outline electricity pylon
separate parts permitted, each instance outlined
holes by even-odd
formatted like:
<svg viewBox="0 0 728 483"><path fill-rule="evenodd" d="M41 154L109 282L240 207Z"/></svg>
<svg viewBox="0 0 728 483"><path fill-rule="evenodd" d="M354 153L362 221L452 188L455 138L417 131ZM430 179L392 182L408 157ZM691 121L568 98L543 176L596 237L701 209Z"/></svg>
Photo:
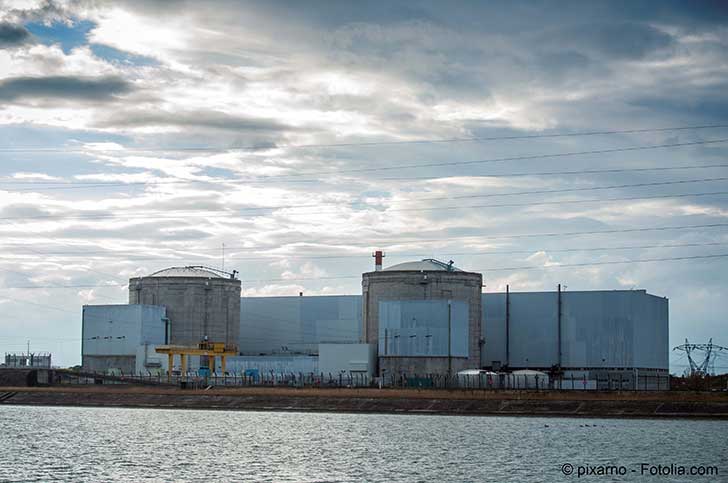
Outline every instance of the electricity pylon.
<svg viewBox="0 0 728 483"><path fill-rule="evenodd" d="M713 344L711 338L707 344L693 344L689 343L686 337L685 344L677 346L672 350L678 350L686 352L690 367L689 368L689 376L703 376L708 375L708 370L711 364L717 357L719 351L728 351L728 348ZM693 357L694 352L704 352L704 357L699 364Z"/></svg>

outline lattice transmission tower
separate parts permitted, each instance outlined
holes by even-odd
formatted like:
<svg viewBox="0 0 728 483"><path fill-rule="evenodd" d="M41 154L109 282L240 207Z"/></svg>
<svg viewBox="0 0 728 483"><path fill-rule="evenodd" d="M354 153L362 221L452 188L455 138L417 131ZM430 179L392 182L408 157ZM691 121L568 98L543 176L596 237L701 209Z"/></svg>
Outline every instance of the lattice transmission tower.
<svg viewBox="0 0 728 483"><path fill-rule="evenodd" d="M709 374L709 370L712 368L714 373L715 361L721 351L728 351L728 348L719 345L713 344L711 338L707 344L691 344L686 337L685 343L672 349L686 352L689 363L689 368L685 371L686 375L695 376L704 376ZM696 362L695 353L703 353L702 361Z"/></svg>

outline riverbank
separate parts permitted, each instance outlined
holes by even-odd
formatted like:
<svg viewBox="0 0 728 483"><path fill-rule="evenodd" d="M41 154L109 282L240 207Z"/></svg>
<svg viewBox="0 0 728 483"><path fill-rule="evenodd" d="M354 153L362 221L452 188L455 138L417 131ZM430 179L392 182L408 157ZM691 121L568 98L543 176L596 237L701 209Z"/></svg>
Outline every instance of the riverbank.
<svg viewBox="0 0 728 483"><path fill-rule="evenodd" d="M605 393L583 392L469 391L444 391L405 389L307 389L266 387L219 389L195 391L175 389L108 385L103 387L95 386L35 387L0 387L0 405L18 405L205 409L218 410L331 412L418 414L600 417L699 418L728 419L728 393L658 392L623 392Z"/></svg>

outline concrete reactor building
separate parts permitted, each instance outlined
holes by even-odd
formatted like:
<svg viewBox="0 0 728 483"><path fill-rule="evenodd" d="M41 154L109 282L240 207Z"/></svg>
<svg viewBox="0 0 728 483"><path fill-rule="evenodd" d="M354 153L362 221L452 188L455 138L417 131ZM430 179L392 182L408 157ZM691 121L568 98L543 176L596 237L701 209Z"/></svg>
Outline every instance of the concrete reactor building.
<svg viewBox="0 0 728 483"><path fill-rule="evenodd" d="M481 322L482 315L481 302L482 274L466 272L454 267L452 262L446 264L433 259L398 264L381 270L381 252L376 252L376 271L364 273L362 282L363 312L363 342L377 346L380 374L451 374L462 369L480 367Z"/></svg>
<svg viewBox="0 0 728 483"><path fill-rule="evenodd" d="M201 342L222 343L231 350L237 352L239 343L241 283L235 276L236 272L229 273L202 266L170 267L144 277L132 278L129 282L129 305L87 305L83 309L82 346L82 365L86 370L99 371L118 370L125 373L155 370L163 367L163 361L154 349L159 345L197 346Z"/></svg>
<svg viewBox="0 0 728 483"><path fill-rule="evenodd" d="M239 342L239 325L241 282L235 278L235 272L229 274L212 268L198 266L174 267L158 271L148 276L129 279L129 304L158 305L166 307L169 324L168 339L170 344L179 345L195 345L204 340L223 343L227 346L238 348Z"/></svg>

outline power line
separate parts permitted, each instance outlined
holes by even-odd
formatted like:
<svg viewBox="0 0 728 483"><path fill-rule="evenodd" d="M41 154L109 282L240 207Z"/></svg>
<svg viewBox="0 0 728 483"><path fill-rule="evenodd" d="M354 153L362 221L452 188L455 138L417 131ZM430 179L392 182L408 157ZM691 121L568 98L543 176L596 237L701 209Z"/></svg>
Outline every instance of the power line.
<svg viewBox="0 0 728 483"><path fill-rule="evenodd" d="M565 268L573 268L634 263L646 263L666 261L677 261L720 258L728 257L728 253L723 254L676 257L671 257L640 259L583 263L561 264L557 264L546 266L529 266L492 268L471 270L475 272L486 273L496 271L535 270L547 270ZM289 279L270 279L248 280L242 280L242 283L273 282L284 281L296 281L319 280L357 278L361 276L342 276L338 277L320 277Z"/></svg>
<svg viewBox="0 0 728 483"><path fill-rule="evenodd" d="M660 199L673 198L698 197L716 195L727 195L728 191L718 191L716 192L707 192L646 196L585 199L535 202L519 203L491 204L489 205L467 205L421 208L396 208L388 209L387 212L394 211L398 212L411 211L428 211L451 210L477 208L498 208L511 207L532 206L555 205L581 203L585 203L621 201L630 201ZM316 213L319 214L328 214L326 213Z"/></svg>
<svg viewBox="0 0 728 483"><path fill-rule="evenodd" d="M36 340L40 340L63 341L81 341L83 338L73 338L51 337L38 337L34 335L32 336L0 336L0 340L21 340L19 339L25 340L29 339Z"/></svg>
<svg viewBox="0 0 728 483"><path fill-rule="evenodd" d="M115 275L110 274L86 267L85 266L85 271L88 271L96 273L100 275L109 276L113 278ZM26 245L26 249L39 255L43 255L43 253L38 251L31 247L27 246ZM50 238L53 242L59 243L65 246L71 246L67 243L65 243L54 238ZM17 228L21 228L17 224L12 222L7 222L11 225ZM21 272L14 272L23 275L21 276L25 276L25 274ZM13 272L11 269L10 272Z"/></svg>
<svg viewBox="0 0 728 483"><path fill-rule="evenodd" d="M711 224L683 225L673 226L651 227L599 230L566 232L532 233L504 235L476 235L448 236L447 239L455 239L476 238L482 240L511 239L548 237L570 236L584 236L604 234L630 233L639 232L658 231L681 230L685 229L706 228L727 227L728 223L713 223ZM401 240L393 242L387 242L392 244L397 243L428 242L442 242L443 238L429 239ZM385 243L381 240L380 243Z"/></svg>
<svg viewBox="0 0 728 483"><path fill-rule="evenodd" d="M50 305L43 304L31 301L4 296L0 296L0 299L8 301L11 301L20 303L24 303L42 308L56 310L65 312L70 313L77 314L77 312L66 309L61 307Z"/></svg>
<svg viewBox="0 0 728 483"><path fill-rule="evenodd" d="M728 253L723 254L701 255L677 257L670 257L608 261L582 263L560 264L541 266L501 267L473 270L475 272L479 272L484 273L496 271L533 270L550 270L554 269L586 267L608 265L676 261L723 258L728 257ZM254 279L240 281L244 284L267 282L286 282L349 279L362 277L360 275L351 275L347 276L332 276L288 278ZM71 284L67 285L41 286L30 286L0 287L0 289L54 289L120 287L124 287L129 284L109 284L103 285L81 284Z"/></svg>
<svg viewBox="0 0 728 483"><path fill-rule="evenodd" d="M517 254L531 254L543 251L554 253L560 253L631 250L640 249L655 249L718 246L728 245L728 241L722 242L664 244L595 247L547 248L540 248L513 250L476 251L462 252L450 252L438 253L442 257ZM243 257L228 257L227 260L242 261L261 261L266 263L282 259L298 259L302 260L329 259L370 259L371 252L367 251L367 253L331 255L305 255L283 254ZM34 255L38 254L52 257L61 256L80 256L87 257L91 254L96 253L118 257L123 257L125 261L132 260L154 261L195 260L189 257L166 258L139 256L131 256L117 252L110 253L106 252L45 252L35 251L29 254L17 253L9 259L16 259L23 255ZM388 258L402 258L428 256L432 253L409 253L387 252ZM214 260L218 258L211 256L206 258L200 258L200 260ZM0 263L8 258L3 259L0 253ZM6 269L0 269L0 271L13 271Z"/></svg>
<svg viewBox="0 0 728 483"><path fill-rule="evenodd" d="M385 245L392 245L410 243L442 242L450 240L461 239L497 240L504 239L538 238L542 237L546 238L564 236L564 237L583 236L606 234L631 233L656 231L687 230L702 228L715 228L728 227L728 223L712 223L708 224L678 225L655 227L625 228L621 229L598 230L563 232L528 233L505 235L485 235L481 234L467 235L449 235L445 234L440 238L393 239L395 240L377 239L376 247L381 247ZM257 247L244 246L240 247L225 247L230 250L245 251L268 250L281 247L270 245L262 245ZM168 250L197 252L206 251L218 251L220 247L215 248L169 248ZM136 246L129 249L139 251L153 249L147 246ZM288 244L304 243L308 241L293 241ZM88 250L83 250L87 255L95 252ZM105 254L109 251L97 251L96 253ZM376 246L367 243L368 248ZM116 255L112 251L109 255ZM154 249L160 249L156 245Z"/></svg>
<svg viewBox="0 0 728 483"><path fill-rule="evenodd" d="M468 161L456 161L401 165L393 165L364 168L341 169L325 171L314 171L308 172L304 171L285 175L274 175L260 176L259 179L274 179L299 178L303 176L312 176L332 174L373 172L403 169L440 167L473 165L513 161L519 161L588 155L616 153L691 146L714 144L728 142L728 137L723 139L705 140L689 142L664 144L593 150L517 156Z"/></svg>
<svg viewBox="0 0 728 483"><path fill-rule="evenodd" d="M238 184L254 184L278 182L308 182L312 183L321 182L321 179L272 181L268 180L231 178L210 180L196 179L183 179L131 182L106 182L46 181L4 181L0 180L0 184L19 185L45 185L40 188L14 189L1 189L7 192L18 192L96 188L169 185L178 184L219 184L223 185ZM387 181L419 181L446 179L453 177L476 178L542 177L553 176L597 174L608 174L630 172L643 172L660 171L726 168L728 164L711 164L709 165L689 165L634 168L622 168L587 170L506 173L432 176L414 177L385 177L372 179Z"/></svg>
<svg viewBox="0 0 728 483"><path fill-rule="evenodd" d="M442 253L441 256L466 256L489 255L518 254L532 253L542 251L548 251L554 253L565 253L587 251L631 250L636 249L669 248L694 247L715 246L727 245L728 241L724 242L697 243L675 244L651 245L638 245L628 246L606 247L573 248L551 249L515 250L468 252ZM276 258L271 258L275 260L281 257L295 259L310 259L343 258L371 258L370 254L368 251L366 255L332 256L309 256L301 257L281 255ZM387 257L412 257L427 256L427 253L411 254L391 253L387 252ZM244 257L238 258L236 257L229 260L260 260L260 257Z"/></svg>
<svg viewBox="0 0 728 483"><path fill-rule="evenodd" d="M564 133L521 135L512 135L481 137L471 137L436 139L399 140L393 141L375 141L369 142L297 144L263 147L263 149L299 149L341 147L358 147L388 145L432 144L466 142L479 142L499 140L517 140L589 136L659 132L713 129L728 127L726 124L706 125L619 130L586 131L571 133ZM202 152L236 151L249 150L260 151L262 146L198 147L177 147L117 148L118 144L114 143L115 147L108 149L92 149L60 147L28 147L0 148L0 152L14 153L35 152L69 152L73 153L104 152L116 152L120 151L133 152L183 152L187 151Z"/></svg>
<svg viewBox="0 0 728 483"><path fill-rule="evenodd" d="M628 260L579 263L563 264L559 264L551 266L535 266L513 267L504 267L481 270L484 272L522 270L544 270L564 268L572 268L620 264L635 263L644 263L668 261L679 261L705 259L711 259L728 257L728 253L724 254L702 255L678 257L671 257L655 258Z"/></svg>
<svg viewBox="0 0 728 483"><path fill-rule="evenodd" d="M481 164L514 161L541 159L587 155L649 150L668 148L713 144L727 142L728 138L708 140L689 142L664 144L618 148L546 154L529 155L495 158L482 160L442 162L419 164L382 166L378 167L348 169L346 170L333 170L325 172L303 172L285 175L275 176L261 176L260 179L273 179L278 178L306 176L323 174L359 173L402 169L440 167Z"/></svg>
<svg viewBox="0 0 728 483"><path fill-rule="evenodd" d="M154 214L150 213L133 215L126 213L86 214L66 215L54 214L6 217L0 217L0 221L36 219L42 220L51 219L76 220L111 219L119 217L126 219L154 219L175 217L199 214L205 214L205 218L216 217L224 218L251 211L260 211L307 208L318 208L323 203L303 205L281 205L241 208L234 211L226 210L181 210L170 214L166 212ZM577 188L569 188L549 190L539 190L436 197L394 199L394 203L469 199L508 196L518 196L536 194L554 194L576 192L581 192L640 187L662 186L722 181L727 181L728 177L716 177L686 180L678 180ZM546 204L554 204L601 201L597 200L568 200L545 202L533 202L513 204L485 205L445 207L394 208L387 208L386 211L426 211L447 210L465 208L478 208L528 206ZM616 201L693 196L703 196L713 194L724 194L724 192L710 192L704 193L665 195L660 195L649 197L638 197L603 199L603 201ZM296 212L304 214L338 214L338 211L310 211ZM367 208L377 209L376 205ZM351 206L357 202L349 202ZM211 213L219 213L215 217Z"/></svg>
<svg viewBox="0 0 728 483"><path fill-rule="evenodd" d="M492 193L476 195L463 195L444 197L418 198L404 200L407 201L425 201L448 200L465 199L491 197L539 194L548 194L574 192L590 191L631 188L636 187L646 187L685 184L703 182L726 181L728 177L716 177L712 178L708 178L685 180L678 180L655 182L647 182L632 184L610 185L606 186L575 188L570 188L547 190L538 190L503 193Z"/></svg>
<svg viewBox="0 0 728 483"><path fill-rule="evenodd" d="M452 177L461 178L494 178L550 176L597 174L605 174L629 172L639 172L660 171L681 170L723 168L728 167L728 164L713 164L711 165L691 165L669 166L650 167L634 168L613 168L607 169L585 170L556 171L536 172L519 172L513 173L491 174L452 175L436 176L410 177L395 177L373 178L387 181L408 180L408 181L446 179Z"/></svg>

